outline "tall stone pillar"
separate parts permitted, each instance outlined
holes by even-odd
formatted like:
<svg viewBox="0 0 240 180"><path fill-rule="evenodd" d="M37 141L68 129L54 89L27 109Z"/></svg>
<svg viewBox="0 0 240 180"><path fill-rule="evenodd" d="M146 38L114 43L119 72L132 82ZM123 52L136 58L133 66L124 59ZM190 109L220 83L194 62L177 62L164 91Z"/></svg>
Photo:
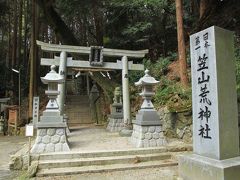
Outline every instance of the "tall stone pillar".
<svg viewBox="0 0 240 180"><path fill-rule="evenodd" d="M58 84L58 88L59 94L57 98L57 103L58 101L59 109L62 116L64 112L65 96L65 90L66 82L65 84L66 77L67 71L66 73L67 59L67 53L64 51L62 51L60 55L60 61L59 70L59 74L64 80L65 81L61 84Z"/></svg>
<svg viewBox="0 0 240 180"><path fill-rule="evenodd" d="M124 124L127 126L131 124L131 120L130 105L129 88L128 70L128 61L127 56L123 56L122 59L122 86L123 102L123 116Z"/></svg>
<svg viewBox="0 0 240 180"><path fill-rule="evenodd" d="M179 173L182 178L186 180L235 180L240 178L239 134L238 129L236 84L236 80L234 62L234 44L233 33L218 27L214 26L190 36L191 52L192 93L193 119L193 155L181 156L179 159Z"/></svg>

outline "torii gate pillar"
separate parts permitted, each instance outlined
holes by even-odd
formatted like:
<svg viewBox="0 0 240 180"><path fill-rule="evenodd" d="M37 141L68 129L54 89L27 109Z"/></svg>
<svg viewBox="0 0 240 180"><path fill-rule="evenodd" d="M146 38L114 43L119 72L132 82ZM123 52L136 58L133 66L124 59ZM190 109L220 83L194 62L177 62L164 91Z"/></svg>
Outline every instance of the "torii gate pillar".
<svg viewBox="0 0 240 180"><path fill-rule="evenodd" d="M65 100L65 88L66 82L65 82L61 84L58 84L58 90L60 94L58 95L57 100L59 106L60 114L63 115L64 106ZM59 73L63 78L65 81L66 79L66 75L67 59L67 53L64 51L62 51L60 55Z"/></svg>
<svg viewBox="0 0 240 180"><path fill-rule="evenodd" d="M122 59L122 83L123 105L123 118L125 126L129 126L131 124L131 120L130 105L129 88L128 70L128 61L127 56L123 56Z"/></svg>

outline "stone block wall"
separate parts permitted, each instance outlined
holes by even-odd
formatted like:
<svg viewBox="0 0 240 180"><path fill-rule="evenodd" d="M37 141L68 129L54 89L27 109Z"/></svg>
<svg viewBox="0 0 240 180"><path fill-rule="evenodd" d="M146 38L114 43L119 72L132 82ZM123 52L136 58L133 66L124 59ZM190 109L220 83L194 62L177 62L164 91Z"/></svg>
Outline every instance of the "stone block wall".
<svg viewBox="0 0 240 180"><path fill-rule="evenodd" d="M37 130L37 136L36 141L31 151L31 153L36 153L53 152L68 151L70 150L68 144L66 136L66 129L64 128L42 128Z"/></svg>
<svg viewBox="0 0 240 180"><path fill-rule="evenodd" d="M107 125L107 130L111 132L117 132L123 129L124 127L124 122L122 118L111 118L110 116L108 126Z"/></svg>
<svg viewBox="0 0 240 180"><path fill-rule="evenodd" d="M166 107L159 110L158 113L162 122L163 122L163 127L164 135L168 138L175 138L182 139L183 141L191 143L192 141L192 113L191 111L177 112L170 112Z"/></svg>
<svg viewBox="0 0 240 180"><path fill-rule="evenodd" d="M145 126L141 125L133 124L133 131L132 135L130 139L131 143L133 144L137 147L153 147L162 146L166 144L166 142L162 128L162 126L161 125L157 126Z"/></svg>

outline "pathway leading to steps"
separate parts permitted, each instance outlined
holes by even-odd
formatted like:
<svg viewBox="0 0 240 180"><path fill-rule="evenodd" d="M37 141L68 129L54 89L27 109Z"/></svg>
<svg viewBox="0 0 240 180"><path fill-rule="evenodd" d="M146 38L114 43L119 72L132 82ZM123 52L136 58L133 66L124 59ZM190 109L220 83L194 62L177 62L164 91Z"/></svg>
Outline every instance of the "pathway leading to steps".
<svg viewBox="0 0 240 180"><path fill-rule="evenodd" d="M135 147L129 142L129 137L121 137L118 132L110 132L106 130L106 127L102 126L96 126L93 124L87 124L89 125L84 125L73 127L71 128L71 132L68 136L69 144L70 142L70 147L72 151L93 151L114 150L120 150L135 149L139 149ZM173 140L168 140L168 146L176 146L176 148L186 145L186 144L181 141L171 139Z"/></svg>
<svg viewBox="0 0 240 180"><path fill-rule="evenodd" d="M69 137L69 141L72 151L83 152L95 151L120 150L137 149L128 142L128 137L120 137L118 133L111 133L106 131L105 127L101 126L89 125L80 125L82 126L72 128L70 133L68 137ZM96 173L75 175L62 176L38 177L33 179L45 180L52 179L61 180L65 179L74 180L125 180L157 180L159 179L164 180L177 180L177 166L172 167L154 168L140 169L111 172ZM174 141L170 143L170 146L175 146L180 149L185 144L179 141ZM8 144L10 145L15 142L5 142L6 146ZM18 144L23 145L25 140ZM20 137L16 137L17 140ZM5 152L6 156L8 154Z"/></svg>
<svg viewBox="0 0 240 180"><path fill-rule="evenodd" d="M68 137L69 143L70 143L70 147L72 151L91 151L112 150L118 150L131 149L136 148L128 142L128 137L123 137L119 136L119 133L112 133L107 131L104 126L87 125L83 125L77 127L71 128L71 132Z"/></svg>
<svg viewBox="0 0 240 180"><path fill-rule="evenodd" d="M83 152L95 151L118 150L137 149L128 142L128 137L120 137L118 133L111 133L106 131L105 127L100 126L88 125L84 125L86 126L75 127L71 129L71 133L69 135L69 140L72 151ZM155 168L139 169L109 172L82 174L62 176L40 177L35 178L38 180L48 180L52 179L59 180L91 180L160 180L158 179L165 180L177 180L178 170L178 166L170 166L172 167ZM181 147L184 143L177 141L172 141L169 146Z"/></svg>

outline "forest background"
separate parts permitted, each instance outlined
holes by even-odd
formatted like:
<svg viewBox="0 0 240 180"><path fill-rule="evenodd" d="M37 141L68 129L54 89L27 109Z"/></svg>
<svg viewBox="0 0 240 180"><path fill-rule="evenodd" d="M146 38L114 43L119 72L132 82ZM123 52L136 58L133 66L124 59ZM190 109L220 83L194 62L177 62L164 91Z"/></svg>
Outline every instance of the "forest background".
<svg viewBox="0 0 240 180"><path fill-rule="evenodd" d="M12 67L21 71L21 93L23 98L22 105L26 106L28 110L28 120L32 115L32 96L44 95L43 89L46 88L40 81L40 77L45 75L50 69L40 66L40 59L43 55L52 57L56 54L49 54L45 55L36 45L36 40L56 44L60 44L87 46L99 45L109 48L136 50L149 49L149 53L144 60L145 67L150 69L151 74L161 83L157 86L154 101L157 108L164 106L168 106L171 111L181 111L191 108L191 86L189 48L189 35L213 25L234 31L235 37L235 48L236 72L238 96L240 96L240 4L239 0L126 0L128 1L120 0L0 0L0 97L11 97L13 105L18 103L18 75L12 71ZM96 81L101 89L107 105L111 102L112 94L114 89L117 85L121 85L121 72L111 72L112 80L105 79L96 71L92 79ZM131 98L134 106L138 107L140 105L137 93L140 91L134 87L133 83L143 76L144 72L130 72Z"/></svg>

